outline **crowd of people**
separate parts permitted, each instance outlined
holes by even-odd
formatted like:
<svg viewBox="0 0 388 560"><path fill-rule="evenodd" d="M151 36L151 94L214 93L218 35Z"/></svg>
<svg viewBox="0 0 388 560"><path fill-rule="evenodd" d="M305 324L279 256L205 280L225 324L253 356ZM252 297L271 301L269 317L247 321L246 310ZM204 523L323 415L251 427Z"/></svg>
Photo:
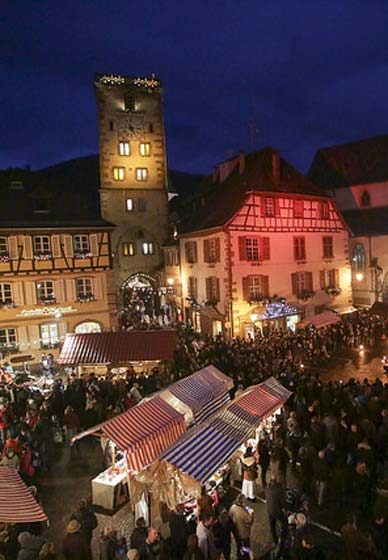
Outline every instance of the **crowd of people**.
<svg viewBox="0 0 388 560"><path fill-rule="evenodd" d="M341 530L344 547L341 558L387 558L388 448L388 385L378 380L323 383L314 369L334 354L363 345L370 348L384 342L388 333L388 320L365 313L347 315L338 323L318 330L310 328L262 334L258 332L255 338L227 340L222 337L202 337L190 329L180 330L174 363L170 371L155 369L135 377L133 369L120 376L78 378L74 372L68 372L67 379L50 369L53 379L50 388L42 391L34 386L26 372L11 376L4 370L0 379L0 465L13 466L39 500L39 481L55 462L63 446L80 431L115 416L138 403L146 395L211 363L234 378L237 396L246 387L273 375L293 393L270 429L262 429L256 449L248 449L240 461L242 492L229 509L202 500L197 525L188 523L180 506L175 511L163 512L158 527L146 527L144 519L137 519L133 535L119 535L114 527L106 527L98 538L99 559L106 560L136 559L207 560L231 558L231 543L235 540L239 558L250 558L253 517L250 501L255 501L257 489L265 498L275 558L325 558L323 550L318 550L310 526L311 508L333 508L337 511L347 510L349 515ZM0 526L0 558L22 560L53 559L80 560L92 558L91 545L93 533L98 532L96 516L86 501L82 501L76 511L70 515L61 549L56 554L53 543L45 541L39 524ZM292 526L288 523L287 511L294 514ZM290 479L299 490L290 493Z"/></svg>

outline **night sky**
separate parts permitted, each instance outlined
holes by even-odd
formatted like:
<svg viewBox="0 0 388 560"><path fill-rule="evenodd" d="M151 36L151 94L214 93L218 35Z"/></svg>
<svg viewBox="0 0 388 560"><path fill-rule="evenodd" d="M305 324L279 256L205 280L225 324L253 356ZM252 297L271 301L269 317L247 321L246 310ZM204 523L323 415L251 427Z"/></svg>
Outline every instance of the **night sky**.
<svg viewBox="0 0 388 560"><path fill-rule="evenodd" d="M169 168L206 174L216 164L240 149L248 151L269 145L276 147L299 169L306 172L317 148L388 132L388 0L233 0L196 0L125 0L3 1L0 18L0 63L1 67L0 106L0 168L29 165L35 169L98 151L97 113L92 84L94 72L121 73L136 77L155 73L162 80L165 94L165 119ZM255 128L259 131L252 136L249 131Z"/></svg>

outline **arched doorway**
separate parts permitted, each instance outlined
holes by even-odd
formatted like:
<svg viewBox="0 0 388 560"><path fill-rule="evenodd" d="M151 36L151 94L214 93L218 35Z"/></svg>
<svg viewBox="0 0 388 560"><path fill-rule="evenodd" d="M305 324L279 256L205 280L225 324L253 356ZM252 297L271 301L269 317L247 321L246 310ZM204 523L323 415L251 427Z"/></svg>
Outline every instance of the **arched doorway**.
<svg viewBox="0 0 388 560"><path fill-rule="evenodd" d="M382 295L382 300L384 303L388 303L388 272L387 272L384 277Z"/></svg>
<svg viewBox="0 0 388 560"><path fill-rule="evenodd" d="M79 324L75 327L75 333L83 333L81 334L90 333L101 332L101 328L100 324L94 321L86 321Z"/></svg>
<svg viewBox="0 0 388 560"><path fill-rule="evenodd" d="M164 326L168 326L171 322L173 317L173 307L170 302L168 296L168 289L159 286L156 278L151 275L143 273L137 273L130 276L122 285L122 295L123 307L119 315L120 323L123 328L145 329L148 328L160 328Z"/></svg>

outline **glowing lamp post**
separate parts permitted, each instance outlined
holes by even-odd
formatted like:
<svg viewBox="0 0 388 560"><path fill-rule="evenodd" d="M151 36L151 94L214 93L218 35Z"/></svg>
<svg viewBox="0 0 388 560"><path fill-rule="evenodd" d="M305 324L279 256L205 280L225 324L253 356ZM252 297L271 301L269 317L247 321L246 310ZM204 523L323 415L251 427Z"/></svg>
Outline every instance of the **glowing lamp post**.
<svg viewBox="0 0 388 560"><path fill-rule="evenodd" d="M360 282L362 281L364 277L363 273L359 272L357 273L356 274L356 279L359 283Z"/></svg>

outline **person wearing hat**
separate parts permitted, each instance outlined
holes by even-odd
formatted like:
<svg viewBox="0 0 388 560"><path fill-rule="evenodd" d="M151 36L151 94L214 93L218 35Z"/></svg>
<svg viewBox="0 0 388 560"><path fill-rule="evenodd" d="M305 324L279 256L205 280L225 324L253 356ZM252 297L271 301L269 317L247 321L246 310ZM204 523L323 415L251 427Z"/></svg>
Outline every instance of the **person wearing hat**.
<svg viewBox="0 0 388 560"><path fill-rule="evenodd" d="M12 467L13 468L17 471L19 470L20 464L20 459L18 455L16 454L12 448L7 448L3 457L0 462L0 466Z"/></svg>
<svg viewBox="0 0 388 560"><path fill-rule="evenodd" d="M66 535L63 541L62 549L65 560L83 560L87 559L89 554L88 547L86 541L80 532L81 525L76 519L72 519L68 524L66 528Z"/></svg>
<svg viewBox="0 0 388 560"><path fill-rule="evenodd" d="M130 549L129 551L128 549L127 556L128 560L140 560L140 556L138 550L134 549Z"/></svg>
<svg viewBox="0 0 388 560"><path fill-rule="evenodd" d="M31 535L31 533L27 531L22 531L18 536L18 542L20 546L20 549L17 556L17 560L33 560L38 557L39 553L46 541L43 537L35 535Z"/></svg>

